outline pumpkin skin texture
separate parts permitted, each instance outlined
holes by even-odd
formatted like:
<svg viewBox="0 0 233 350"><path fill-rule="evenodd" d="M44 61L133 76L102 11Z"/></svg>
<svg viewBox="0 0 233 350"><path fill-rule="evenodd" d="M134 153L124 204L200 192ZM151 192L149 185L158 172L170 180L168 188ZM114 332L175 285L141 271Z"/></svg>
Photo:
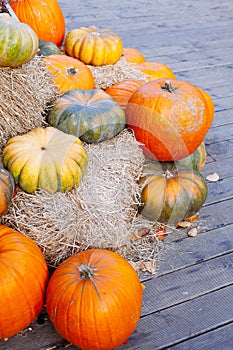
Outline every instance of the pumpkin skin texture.
<svg viewBox="0 0 233 350"><path fill-rule="evenodd" d="M4 214L7 210L9 206L14 195L15 185L13 177L10 172L3 168L0 168L0 216Z"/></svg>
<svg viewBox="0 0 233 350"><path fill-rule="evenodd" d="M68 91L55 101L50 111L49 111L47 120L50 125L64 132L78 137L87 143L96 143L110 139L122 131L125 127L126 119L125 114L120 105L116 102L105 92L101 89L94 89L92 90L72 90Z"/></svg>
<svg viewBox="0 0 233 350"><path fill-rule="evenodd" d="M54 43L60 47L63 41L65 34L65 21L63 13L59 4L57 0L9 0L9 4L15 13L18 18L21 22L26 23L34 30L40 40L50 41Z"/></svg>
<svg viewBox="0 0 233 350"><path fill-rule="evenodd" d="M187 157L197 149L204 139L213 121L213 113L202 93L197 87L183 80L159 79L145 84L136 91L129 99L126 109L127 124L134 132L136 139L141 143L144 154L149 158L160 161L175 161Z"/></svg>
<svg viewBox="0 0 233 350"><path fill-rule="evenodd" d="M207 196L207 187L204 179L200 172L185 169L174 172L170 172L169 170L163 171L161 167L156 170L154 166L154 170L153 174L143 176L140 180L142 187L141 196L141 200L143 204L140 211L142 215L152 221L175 223L183 220L196 214L199 210L205 201Z"/></svg>
<svg viewBox="0 0 233 350"><path fill-rule="evenodd" d="M139 64L145 62L146 60L145 58L139 50L132 48L124 48L123 46L122 58L127 62L133 64Z"/></svg>
<svg viewBox="0 0 233 350"><path fill-rule="evenodd" d="M64 45L66 53L70 56L78 59L86 64L96 66L109 65L114 64L121 58L123 47L122 40L116 33L111 30L107 29L103 29L93 26L88 27L80 27L80 28L71 30L66 36L64 41Z"/></svg>
<svg viewBox="0 0 233 350"><path fill-rule="evenodd" d="M88 157L86 152L82 145L81 141L73 135L68 135L55 128L50 127L44 128L38 127L23 135L18 135L8 140L7 144L3 151L3 164L9 170L13 176L16 184L20 186L22 190L29 193L33 193L39 188L49 192L65 192L79 185L83 175L85 174Z"/></svg>
<svg viewBox="0 0 233 350"><path fill-rule="evenodd" d="M174 72L166 65L162 63L158 62L151 62L145 61L147 62L143 62L134 66L134 68L142 72L146 76L146 80L149 82L150 81L159 79L163 78L170 79L176 79Z"/></svg>
<svg viewBox="0 0 233 350"><path fill-rule="evenodd" d="M81 89L85 90L94 89L95 87L95 83L94 78L90 69L85 64L78 60L74 58L65 55L55 54L43 58L43 61L46 67L51 74L53 82L55 85L58 91L62 94L69 90Z"/></svg>
<svg viewBox="0 0 233 350"><path fill-rule="evenodd" d="M55 54L61 54L61 52L59 48L56 44L52 42L48 42L43 40L39 40L39 50L37 54L40 56L49 56Z"/></svg>
<svg viewBox="0 0 233 350"><path fill-rule="evenodd" d="M172 172L177 171L183 169L189 169L200 172L204 167L206 161L206 157L207 155L204 141L203 141L196 151L195 151L187 157L184 158L173 162L172 161L168 162L161 162L155 161L148 159L145 160L144 165L143 167L146 174L153 174L154 171L158 171L158 169L163 169L163 172L164 171L168 170Z"/></svg>
<svg viewBox="0 0 233 350"><path fill-rule="evenodd" d="M34 241L28 237L4 225L0 225L0 313L0 339L4 339L13 336L26 327L36 318L41 311L44 304L45 294L48 278L48 268L44 257L41 251Z"/></svg>
<svg viewBox="0 0 233 350"><path fill-rule="evenodd" d="M121 107L124 111L125 111L128 101L132 94L140 87L146 83L145 81L133 79L128 79L120 82L118 82L114 84L105 90L105 92L109 94Z"/></svg>
<svg viewBox="0 0 233 350"><path fill-rule="evenodd" d="M7 67L17 67L22 65L30 61L36 54L38 50L38 39L36 33L27 24L21 23L6 13L0 13L0 66Z"/></svg>
<svg viewBox="0 0 233 350"><path fill-rule="evenodd" d="M133 332L139 320L142 306L143 289L136 272L126 260L116 253L102 249L91 249L77 254L69 258L64 263L60 264L50 279L46 295L46 305L49 317L55 328L60 335L79 348L87 350L109 350L121 345Z"/></svg>

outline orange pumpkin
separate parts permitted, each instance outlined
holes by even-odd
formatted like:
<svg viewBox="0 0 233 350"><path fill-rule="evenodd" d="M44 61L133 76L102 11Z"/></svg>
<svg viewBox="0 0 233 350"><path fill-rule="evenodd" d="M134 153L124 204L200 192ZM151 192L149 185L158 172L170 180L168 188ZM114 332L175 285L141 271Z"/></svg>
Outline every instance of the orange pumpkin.
<svg viewBox="0 0 233 350"><path fill-rule="evenodd" d="M71 30L66 36L64 42L65 50L67 54L78 59L86 64L97 66L107 65L114 64L119 60L122 54L122 46L123 46L121 38L114 32L112 30L99 28L94 26L88 27L82 27L75 29Z"/></svg>
<svg viewBox="0 0 233 350"><path fill-rule="evenodd" d="M51 73L52 79L58 91L63 94L65 92L69 90L81 89L84 90L94 89L95 85L94 78L91 71L87 65L76 59L65 55L55 54L43 58L44 63L49 72Z"/></svg>
<svg viewBox="0 0 233 350"><path fill-rule="evenodd" d="M135 92L130 98L126 107L127 125L134 131L136 139L141 143L144 154L150 158L160 161L175 161L186 157L195 151L203 141L212 123L213 117L213 109L210 108L202 92L199 88L190 83L180 80L172 80L160 79L146 83Z"/></svg>
<svg viewBox="0 0 233 350"><path fill-rule="evenodd" d="M44 304L45 290L48 278L48 268L44 257L41 251L34 241L28 237L4 225L0 225L0 314L0 339L4 339L14 335L29 325L41 311Z"/></svg>
<svg viewBox="0 0 233 350"><path fill-rule="evenodd" d="M129 99L134 92L140 87L146 83L145 81L133 79L127 79L116 83L105 90L116 102L120 105L123 110L125 110Z"/></svg>
<svg viewBox="0 0 233 350"><path fill-rule="evenodd" d="M162 63L156 62L150 62L146 61L146 62L141 63L134 66L134 68L142 72L146 77L148 82L154 80L162 78L170 79L174 79L176 78L174 73L171 69L171 68L166 65Z"/></svg>
<svg viewBox="0 0 233 350"><path fill-rule="evenodd" d="M15 187L14 179L10 172L7 170L3 168L0 168L0 215L3 215L7 210L9 206L14 195L14 191Z"/></svg>
<svg viewBox="0 0 233 350"><path fill-rule="evenodd" d="M145 58L139 50L132 48L124 48L123 46L122 59L123 59L127 62L133 64L139 64L145 62L146 60Z"/></svg>
<svg viewBox="0 0 233 350"><path fill-rule="evenodd" d="M63 13L59 4L57 0L9 0L9 4L13 10L20 21L29 25L36 33L39 39L55 43L57 46L61 46L65 35L65 21Z"/></svg>
<svg viewBox="0 0 233 350"><path fill-rule="evenodd" d="M137 274L130 264L122 257L117 253L102 249L90 249L72 256L58 266L51 278L48 285L46 297L46 306L51 321L60 335L79 348L89 350L109 350L120 346L133 332L139 320L141 311L142 304L143 288Z"/></svg>

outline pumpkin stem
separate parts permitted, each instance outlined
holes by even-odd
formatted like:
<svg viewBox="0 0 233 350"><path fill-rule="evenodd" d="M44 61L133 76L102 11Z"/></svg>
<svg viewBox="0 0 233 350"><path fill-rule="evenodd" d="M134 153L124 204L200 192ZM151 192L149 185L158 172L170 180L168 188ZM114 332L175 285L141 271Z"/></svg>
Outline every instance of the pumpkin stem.
<svg viewBox="0 0 233 350"><path fill-rule="evenodd" d="M171 93L175 91L177 88L173 87L171 81L165 81L165 85L161 87L161 89L167 91Z"/></svg>
<svg viewBox="0 0 233 350"><path fill-rule="evenodd" d="M75 76L76 72L77 74L78 69L74 67L70 67L72 68L67 68L67 74L72 75L70 76Z"/></svg>
<svg viewBox="0 0 233 350"><path fill-rule="evenodd" d="M78 269L80 273L81 278L84 279L92 279L92 277L94 274L94 270L91 266L84 264L82 264L82 265L78 267Z"/></svg>
<svg viewBox="0 0 233 350"><path fill-rule="evenodd" d="M172 178L173 176L173 175L168 169L164 172L163 176L167 178Z"/></svg>

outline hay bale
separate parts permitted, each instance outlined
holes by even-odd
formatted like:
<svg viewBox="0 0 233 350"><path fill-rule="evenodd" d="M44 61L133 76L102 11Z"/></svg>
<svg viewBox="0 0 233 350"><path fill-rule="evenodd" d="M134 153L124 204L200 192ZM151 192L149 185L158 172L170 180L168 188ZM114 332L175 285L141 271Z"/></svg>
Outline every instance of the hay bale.
<svg viewBox="0 0 233 350"><path fill-rule="evenodd" d="M41 58L36 56L28 63L20 67L15 68L5 67L0 67L0 116L1 120L0 127L0 135L1 153L8 139L16 135L25 133L36 127L42 126L46 126L45 116L47 105L55 99L57 95L54 85L49 74L44 66L43 66Z"/></svg>
<svg viewBox="0 0 233 350"><path fill-rule="evenodd" d="M88 66L90 69L93 75L95 82L96 87L100 88L105 89L118 82L128 79L135 79L139 80L146 81L146 75L141 72L140 71L135 69L133 64L128 63L125 59L121 59L113 65L95 66Z"/></svg>
<svg viewBox="0 0 233 350"><path fill-rule="evenodd" d="M148 251L145 255L145 244L138 244L130 238L137 226L136 221L138 200L141 191L137 182L141 174L144 157L138 144L130 130L126 129L113 139L98 144L84 145L88 153L89 159L87 171L79 187L65 193L58 193L50 194L44 191L39 191L34 194L28 194L19 189L16 196L13 200L8 212L1 219L2 223L11 227L23 233L33 239L41 248L50 266L56 266L66 258L79 251L93 247L110 249L118 252L129 260L137 259L137 257L150 258L156 254L156 244L147 247Z"/></svg>

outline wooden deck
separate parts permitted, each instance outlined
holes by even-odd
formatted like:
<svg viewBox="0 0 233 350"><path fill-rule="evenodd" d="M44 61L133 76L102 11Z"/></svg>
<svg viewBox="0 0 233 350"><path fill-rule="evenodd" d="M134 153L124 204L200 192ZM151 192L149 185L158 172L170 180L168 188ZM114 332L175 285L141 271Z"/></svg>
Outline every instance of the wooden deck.
<svg viewBox="0 0 233 350"><path fill-rule="evenodd" d="M188 81L208 91L212 97L215 105L215 116L213 124L205 139L208 156L207 163L202 172L206 176L215 172L220 176L219 182L208 182L209 195L206 202L201 210L199 220L200 224L198 237L191 238L181 231L172 234L166 238L165 249L159 259L156 274L145 278L143 282L146 286L141 318L135 331L126 344L119 348L123 350L156 350L161 349L184 350L233 350L233 171L233 37L232 33L233 23L233 0L201 0L194 1L154 0L114 1L104 0L98 1L90 0L82 1L60 0L60 4L66 17L67 31L76 27L94 25L115 30L122 38L125 47L133 47L140 50L148 61L156 61L167 64L175 73L177 78ZM37 324L33 331L28 330L23 334L15 336L7 342L0 342L0 350L44 350L65 349L67 344L54 330L48 320L41 324ZM66 348L72 350L77 348L71 345Z"/></svg>

